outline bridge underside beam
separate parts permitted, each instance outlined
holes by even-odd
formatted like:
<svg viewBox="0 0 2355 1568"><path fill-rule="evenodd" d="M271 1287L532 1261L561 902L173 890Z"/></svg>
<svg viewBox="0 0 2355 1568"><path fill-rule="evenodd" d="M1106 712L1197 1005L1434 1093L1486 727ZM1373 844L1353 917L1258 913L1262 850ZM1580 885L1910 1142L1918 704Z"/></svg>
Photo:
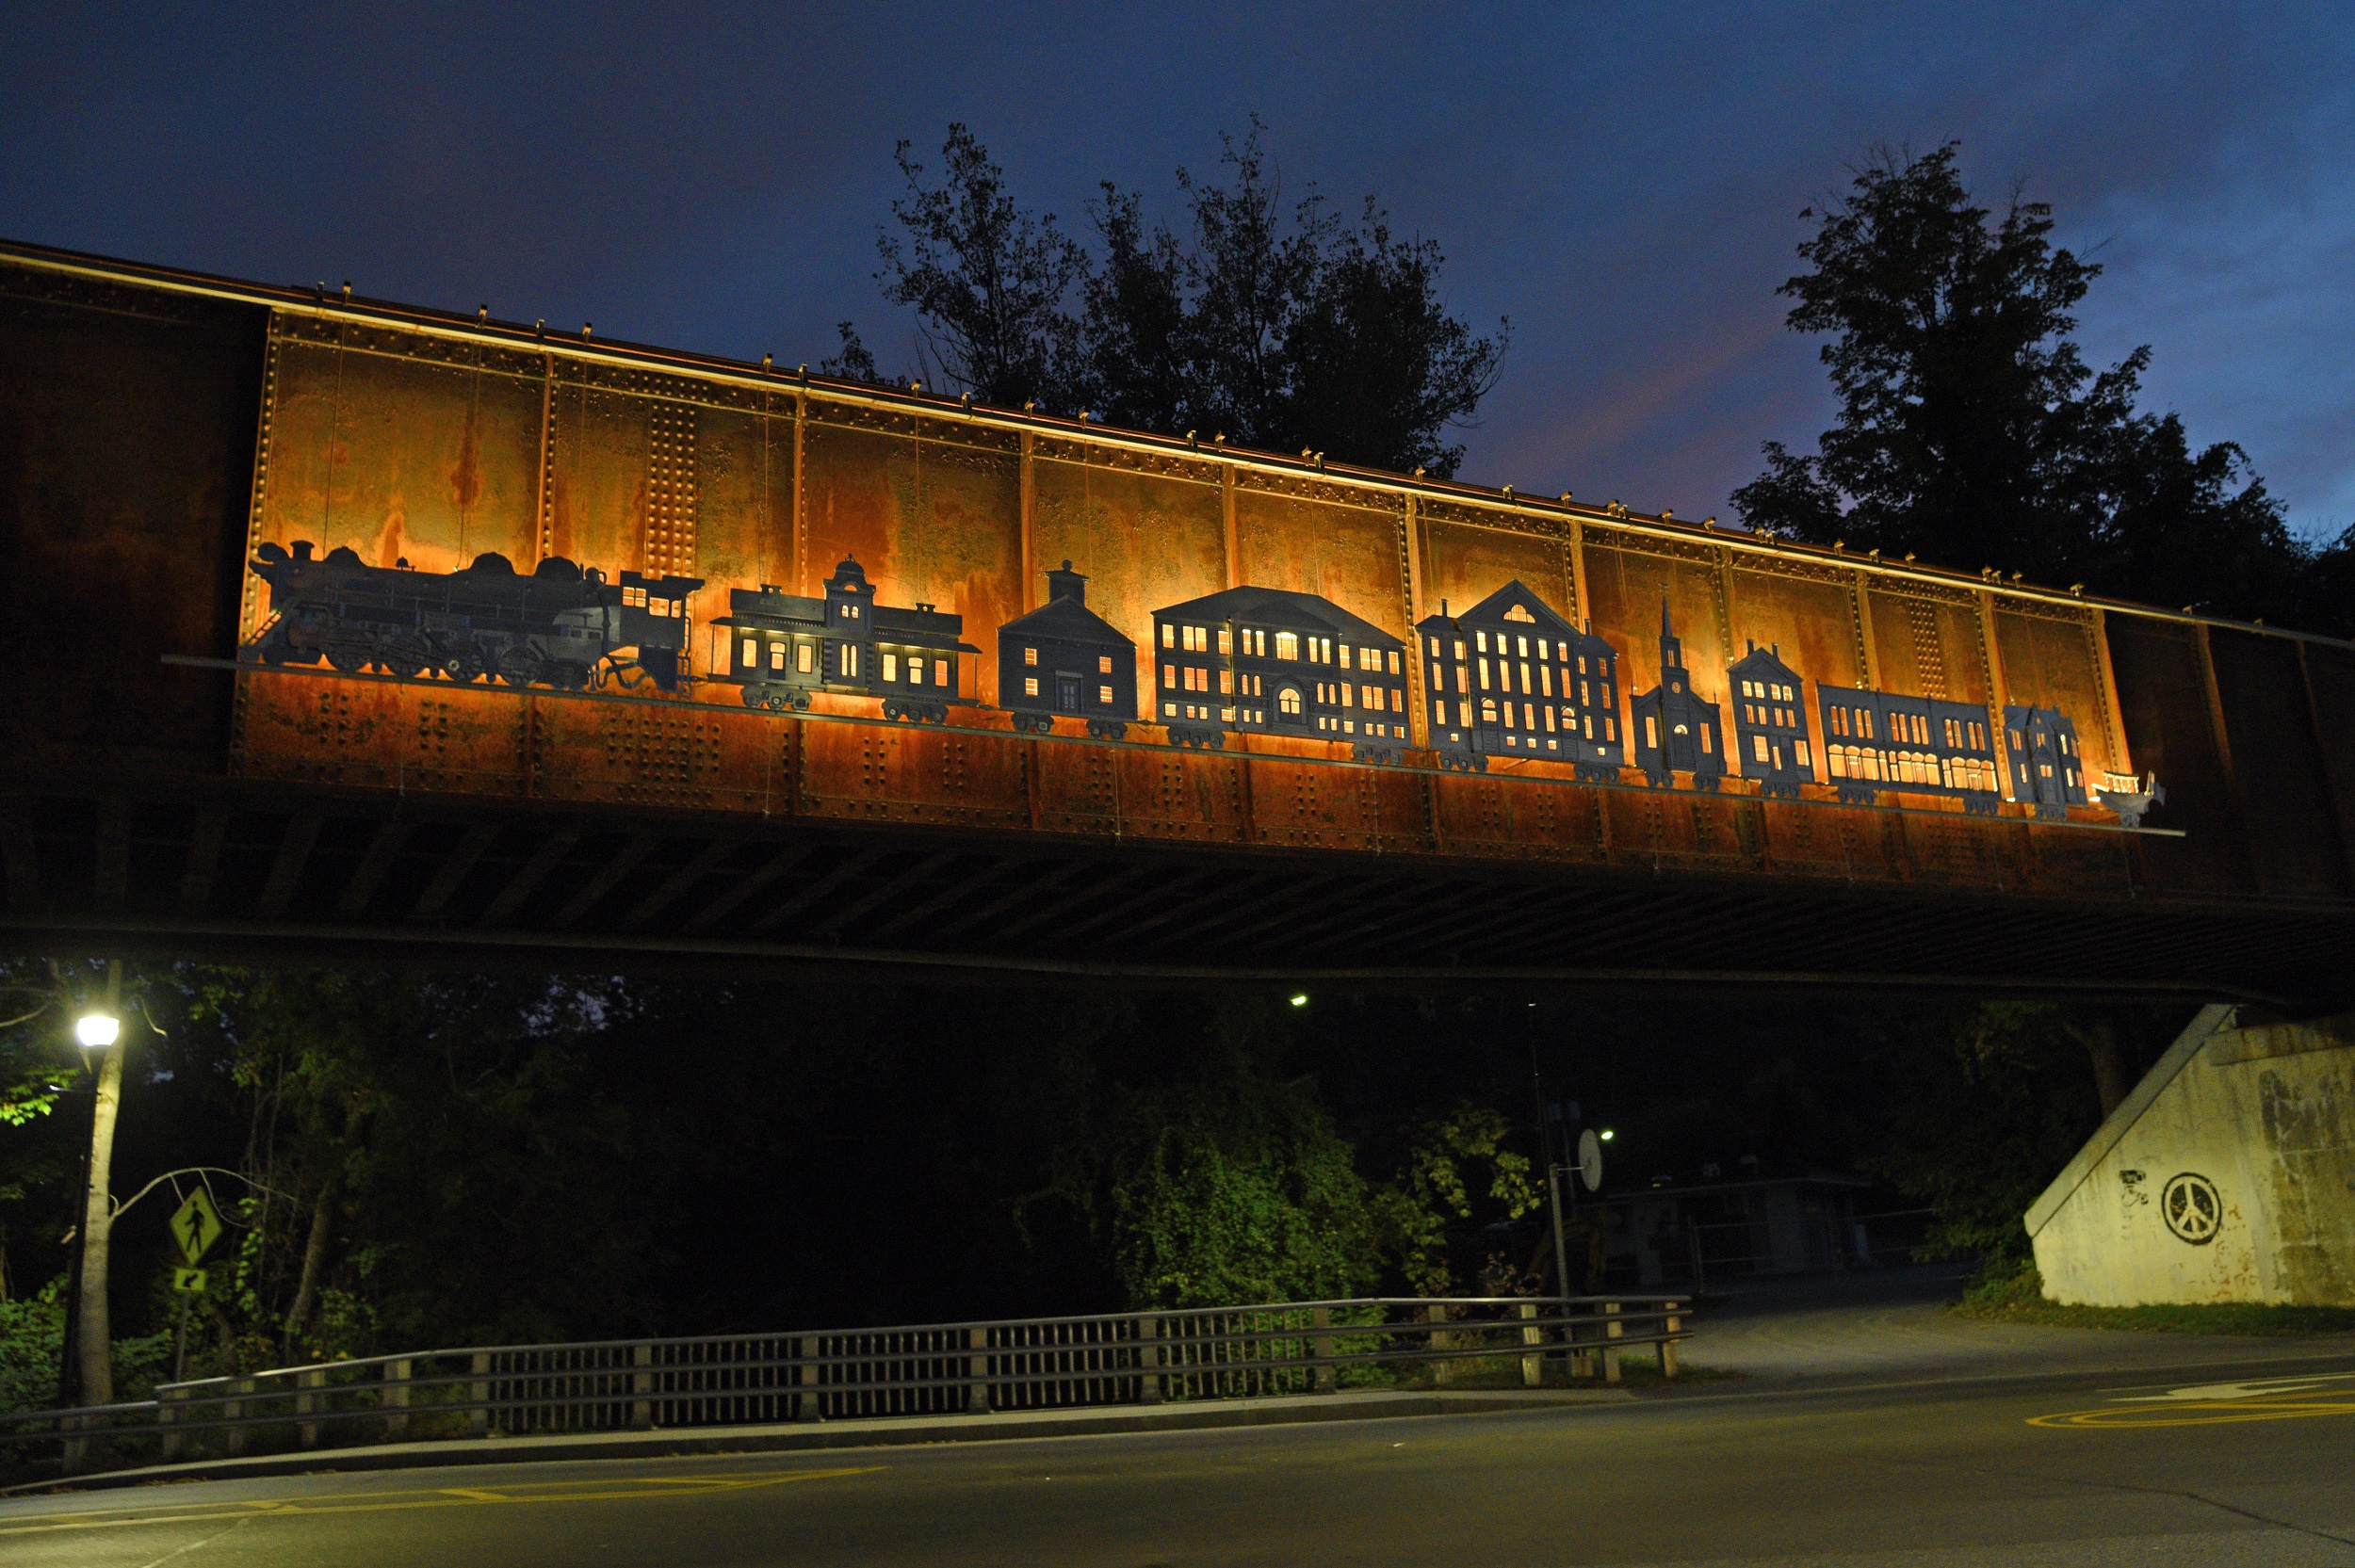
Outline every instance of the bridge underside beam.
<svg viewBox="0 0 2355 1568"><path fill-rule="evenodd" d="M2305 1008L2340 999L2344 953L2355 949L2355 911L2337 901L2302 908L2163 897L2068 899L1916 885L1757 885L1759 880L1423 855L1338 857L1307 849L984 832L961 828L793 820L754 828L681 812L181 780L168 787L22 791L0 802L0 839L9 862L0 944L24 949L471 965L762 969L821 963L948 977L1474 986L1610 983L1639 979L1860 989L1932 986L1965 991L2233 998Z"/></svg>

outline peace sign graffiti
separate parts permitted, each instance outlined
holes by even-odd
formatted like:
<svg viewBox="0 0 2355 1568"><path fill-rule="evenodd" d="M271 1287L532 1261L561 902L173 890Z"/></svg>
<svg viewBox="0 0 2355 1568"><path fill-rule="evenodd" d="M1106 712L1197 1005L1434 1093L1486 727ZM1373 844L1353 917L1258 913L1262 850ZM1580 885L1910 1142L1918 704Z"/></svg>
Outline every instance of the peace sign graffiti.
<svg viewBox="0 0 2355 1568"><path fill-rule="evenodd" d="M2191 1245L2203 1245L2213 1240L2220 1226L2222 1206L2217 1189L2208 1178L2194 1172L2182 1172L2168 1180L2160 1198L2161 1213L2169 1230L2182 1240Z"/></svg>

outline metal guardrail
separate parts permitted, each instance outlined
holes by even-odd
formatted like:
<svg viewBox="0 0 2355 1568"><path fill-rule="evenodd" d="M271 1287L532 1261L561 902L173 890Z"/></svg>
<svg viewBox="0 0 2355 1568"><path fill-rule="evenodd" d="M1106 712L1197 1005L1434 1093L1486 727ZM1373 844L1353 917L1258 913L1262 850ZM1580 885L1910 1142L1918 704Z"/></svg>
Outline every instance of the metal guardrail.
<svg viewBox="0 0 2355 1568"><path fill-rule="evenodd" d="M665 1429L1136 1404L1333 1391L1388 1383L1423 1365L1443 1386L1464 1363L1519 1359L1523 1384L1538 1385L1548 1358L1576 1374L1618 1382L1621 1352L1650 1347L1665 1376L1676 1375L1678 1345L1689 1335L1690 1295L1560 1298L1379 1298L1047 1318L756 1334L442 1350L337 1362L163 1385L153 1400L0 1416L0 1447L24 1461L53 1446L62 1473L204 1456L431 1438Z"/></svg>

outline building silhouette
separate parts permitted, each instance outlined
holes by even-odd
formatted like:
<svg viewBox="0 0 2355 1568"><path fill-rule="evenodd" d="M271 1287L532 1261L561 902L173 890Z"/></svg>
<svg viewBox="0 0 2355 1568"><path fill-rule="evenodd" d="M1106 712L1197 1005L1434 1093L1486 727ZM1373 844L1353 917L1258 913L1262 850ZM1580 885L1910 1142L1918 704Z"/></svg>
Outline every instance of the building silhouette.
<svg viewBox="0 0 2355 1568"><path fill-rule="evenodd" d="M2056 709L2015 704L2004 709L2014 800L2034 804L2038 817L2063 818L2068 807L2087 805L2088 798L2080 742L2073 723Z"/></svg>
<svg viewBox="0 0 2355 1568"><path fill-rule="evenodd" d="M1798 800L1801 785L1814 781L1814 756L1799 674L1779 658L1778 644L1762 650L1750 641L1746 655L1729 668L1729 699L1733 711L1736 765L1742 776L1759 781L1764 797Z"/></svg>
<svg viewBox="0 0 2355 1568"><path fill-rule="evenodd" d="M999 633L999 703L1015 715L1016 729L1047 734L1056 715L1084 719L1090 736L1118 740L1137 716L1135 643L1085 605L1085 577L1066 558L1060 569L1048 571L1048 603L1000 626Z"/></svg>
<svg viewBox="0 0 2355 1568"><path fill-rule="evenodd" d="M1517 578L1459 615L1451 616L1446 604L1416 627L1427 681L1425 716L1429 744L1444 762L1459 767L1484 767L1486 756L1530 756L1576 764L1582 773L1613 773L1627 756L1619 727L1616 651L1590 629L1581 632Z"/></svg>
<svg viewBox="0 0 2355 1568"><path fill-rule="evenodd" d="M1660 645L1661 684L1632 700L1630 711L1631 736L1636 761L1653 785L1666 788L1673 781L1673 772L1690 772L1697 788L1713 792L1726 770L1720 713L1715 703L1702 700L1692 690L1680 639L1674 635L1668 604L1664 596Z"/></svg>
<svg viewBox="0 0 2355 1568"><path fill-rule="evenodd" d="M1228 730L1348 742L1359 760L1399 761L1410 739L1405 664L1405 643L1320 595L1243 585L1154 611L1157 716L1178 744L1217 747Z"/></svg>
<svg viewBox="0 0 2355 1568"><path fill-rule="evenodd" d="M1821 685L1818 693L1826 769L1842 801L1871 804L1884 788L1960 799L1968 814L1992 815L2001 798L2002 777L1985 707L1971 703Z"/></svg>

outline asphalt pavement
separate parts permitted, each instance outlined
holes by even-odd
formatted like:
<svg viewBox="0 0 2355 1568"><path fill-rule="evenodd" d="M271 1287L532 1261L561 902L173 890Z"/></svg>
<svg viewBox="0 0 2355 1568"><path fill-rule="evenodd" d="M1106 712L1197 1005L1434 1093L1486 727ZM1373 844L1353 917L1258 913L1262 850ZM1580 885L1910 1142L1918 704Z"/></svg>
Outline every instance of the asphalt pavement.
<svg viewBox="0 0 2355 1568"><path fill-rule="evenodd" d="M1976 1565L2355 1564L2355 1342L2225 1341L1972 1325L1940 1313L1926 1280L1853 1283L1848 1300L1798 1293L1735 1300L1690 1356L1702 1365L1742 1364L1748 1376L1691 1382L1621 1402L1474 1415L730 1457L578 1462L207 1482L0 1501L0 1560L14 1568L277 1568L298 1564L585 1568L594 1565L1083 1564L1134 1568L1224 1563L1714 1564L1945 1568Z"/></svg>

